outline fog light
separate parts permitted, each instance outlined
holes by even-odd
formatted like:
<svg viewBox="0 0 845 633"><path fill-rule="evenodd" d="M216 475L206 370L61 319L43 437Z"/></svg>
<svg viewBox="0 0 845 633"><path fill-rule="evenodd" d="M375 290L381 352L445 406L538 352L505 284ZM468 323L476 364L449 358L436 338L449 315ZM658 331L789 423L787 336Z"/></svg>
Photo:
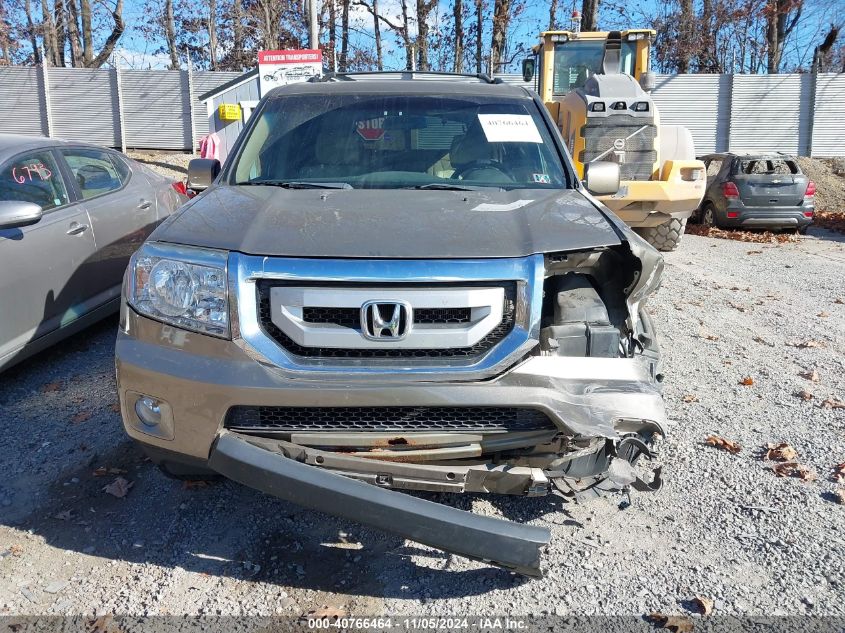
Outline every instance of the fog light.
<svg viewBox="0 0 845 633"><path fill-rule="evenodd" d="M161 405L160 401L148 396L144 396L137 400L135 406L135 412L144 425L149 426L157 426L161 421Z"/></svg>
<svg viewBox="0 0 845 633"><path fill-rule="evenodd" d="M727 218L731 219L735 219L739 217L739 212L733 211L728 211L726 215L727 215Z"/></svg>

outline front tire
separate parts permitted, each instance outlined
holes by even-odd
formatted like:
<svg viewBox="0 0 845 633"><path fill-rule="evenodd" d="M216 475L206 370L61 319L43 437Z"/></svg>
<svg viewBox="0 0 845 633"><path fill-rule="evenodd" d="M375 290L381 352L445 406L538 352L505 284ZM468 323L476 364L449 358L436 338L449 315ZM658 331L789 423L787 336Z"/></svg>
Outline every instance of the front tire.
<svg viewBox="0 0 845 633"><path fill-rule="evenodd" d="M650 244L660 251L667 252L674 251L680 243L687 223L687 219L679 220L673 218L657 226L637 229L637 232Z"/></svg>
<svg viewBox="0 0 845 633"><path fill-rule="evenodd" d="M711 203L707 203L703 208L701 212L701 224L707 227L714 227L718 228L718 221L715 208Z"/></svg>

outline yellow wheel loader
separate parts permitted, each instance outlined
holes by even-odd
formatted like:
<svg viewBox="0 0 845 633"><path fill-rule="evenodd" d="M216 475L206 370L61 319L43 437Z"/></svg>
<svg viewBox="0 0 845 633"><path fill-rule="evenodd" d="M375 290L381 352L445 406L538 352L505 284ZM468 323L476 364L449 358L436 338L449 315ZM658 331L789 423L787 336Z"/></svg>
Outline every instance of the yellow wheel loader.
<svg viewBox="0 0 845 633"><path fill-rule="evenodd" d="M561 131L581 178L594 162L611 161L619 163L622 183L617 194L596 197L656 248L663 251L675 250L682 237L687 220L700 203L705 190L705 165L696 159L692 136L685 127L661 124L657 108L649 93L654 84L654 76L649 70L650 45L656 33L652 30L635 30L602 32L552 31L541 33L540 44L533 49L534 56L523 61L523 79L535 82L535 87Z"/></svg>

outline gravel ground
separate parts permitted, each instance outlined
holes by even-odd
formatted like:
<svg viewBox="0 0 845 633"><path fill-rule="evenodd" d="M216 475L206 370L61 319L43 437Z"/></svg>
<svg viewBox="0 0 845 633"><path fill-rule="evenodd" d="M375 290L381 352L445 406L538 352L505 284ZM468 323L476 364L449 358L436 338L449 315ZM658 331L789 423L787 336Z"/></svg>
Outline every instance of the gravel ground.
<svg viewBox="0 0 845 633"><path fill-rule="evenodd" d="M632 496L632 505L620 510L621 496L578 505L558 499L431 495L434 499L475 511L548 526L553 533L542 580L529 580L298 507L226 481L191 488L162 476L124 436L116 408L112 353L117 318L107 320L0 376L0 432L6 450L0 452L0 615L52 614L193 615L297 615L325 607L353 614L491 614L576 616L691 612L693 596L714 598L716 615L845 615L845 506L835 503L831 469L845 460L845 410L822 407L826 398L845 398L845 238L812 228L798 243L763 246L687 235L679 251L668 254L664 285L650 304L664 349L666 401L673 428L660 447L666 482L662 492ZM787 442L798 451L798 461L818 474L815 481L776 477L759 449L768 442ZM740 443L742 451L734 455L703 444L710 433ZM120 474L134 485L124 499L101 490ZM818 382L799 376L815 369ZM808 401L794 394L803 390L813 394ZM97 468L120 469L97 477Z"/></svg>

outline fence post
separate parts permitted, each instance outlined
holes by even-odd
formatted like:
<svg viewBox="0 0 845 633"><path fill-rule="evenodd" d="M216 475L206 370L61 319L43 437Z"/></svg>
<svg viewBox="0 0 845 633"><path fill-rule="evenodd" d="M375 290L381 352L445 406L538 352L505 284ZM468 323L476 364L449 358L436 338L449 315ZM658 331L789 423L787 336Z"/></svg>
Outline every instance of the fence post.
<svg viewBox="0 0 845 633"><path fill-rule="evenodd" d="M188 85L189 108L190 126L190 136L191 140L190 147L191 154L194 154L196 145L196 128L194 118L194 96L192 70L191 60L189 51L186 49L187 61Z"/></svg>
<svg viewBox="0 0 845 633"><path fill-rule="evenodd" d="M808 127L807 156L813 157L813 136L815 125L815 119L817 99L818 79L818 67L814 62L813 69L810 75L810 85ZM800 141L800 109L799 111L799 143Z"/></svg>
<svg viewBox="0 0 845 633"><path fill-rule="evenodd" d="M127 150L126 140L125 123L123 103L123 97L121 73L119 58L115 57L115 64L114 62L116 77L117 101L118 109L120 132L121 152L125 154Z"/></svg>
<svg viewBox="0 0 845 633"><path fill-rule="evenodd" d="M44 103L47 127L47 134L51 139L53 136L53 129L50 102L49 77L46 61L44 61L41 66L42 72L42 78L44 90Z"/></svg>

